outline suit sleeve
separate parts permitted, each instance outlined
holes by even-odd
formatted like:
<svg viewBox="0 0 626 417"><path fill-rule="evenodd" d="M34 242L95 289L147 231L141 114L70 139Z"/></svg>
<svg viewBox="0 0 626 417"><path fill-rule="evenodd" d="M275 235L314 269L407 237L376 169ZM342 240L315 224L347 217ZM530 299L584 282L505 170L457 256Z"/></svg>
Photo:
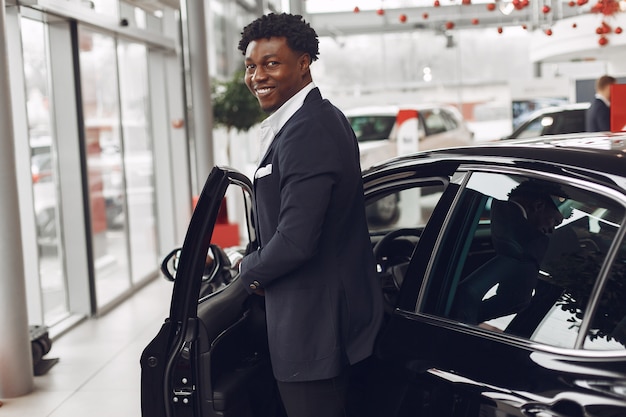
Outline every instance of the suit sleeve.
<svg viewBox="0 0 626 417"><path fill-rule="evenodd" d="M283 277L312 259L317 252L321 234L336 179L337 168L336 153L332 151L332 140L329 133L319 125L313 126L303 124L283 138L277 151L280 176L280 209L277 229L271 238L264 247L245 257L241 265L241 279L246 286L257 280L261 287L269 287L274 280Z"/></svg>

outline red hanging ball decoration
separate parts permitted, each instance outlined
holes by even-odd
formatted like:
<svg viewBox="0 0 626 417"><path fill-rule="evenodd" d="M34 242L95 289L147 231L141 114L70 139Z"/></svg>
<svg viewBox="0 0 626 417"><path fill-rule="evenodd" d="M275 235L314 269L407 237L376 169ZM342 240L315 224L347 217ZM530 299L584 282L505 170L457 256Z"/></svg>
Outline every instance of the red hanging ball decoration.
<svg viewBox="0 0 626 417"><path fill-rule="evenodd" d="M502 27L498 27L497 30L499 34L502 34L503 33L503 29Z"/></svg>
<svg viewBox="0 0 626 417"><path fill-rule="evenodd" d="M612 30L611 26L607 24L607 23L603 21L602 24L601 29L602 27L602 33L607 34L612 32Z"/></svg>
<svg viewBox="0 0 626 417"><path fill-rule="evenodd" d="M612 16L620 11L620 6L618 0L598 0L598 2L592 7L591 11L595 13L601 13L606 16Z"/></svg>
<svg viewBox="0 0 626 417"><path fill-rule="evenodd" d="M572 7L576 6L576 2L572 0L573 1L569 1L568 5L571 7Z"/></svg>
<svg viewBox="0 0 626 417"><path fill-rule="evenodd" d="M377 10L376 13L380 16L381 16L385 14L385 11L381 8Z"/></svg>
<svg viewBox="0 0 626 417"><path fill-rule="evenodd" d="M357 6L355 6L353 10L354 13L358 13L360 12L360 8Z"/></svg>
<svg viewBox="0 0 626 417"><path fill-rule="evenodd" d="M446 29L450 30L454 28L455 26L454 22L450 21L446 22L445 25Z"/></svg>
<svg viewBox="0 0 626 417"><path fill-rule="evenodd" d="M550 6L546 5L544 5L542 9L542 12L545 14L550 13L551 10Z"/></svg>
<svg viewBox="0 0 626 417"><path fill-rule="evenodd" d="M608 39L606 37L602 36L598 41L598 42L600 46L604 46L608 44Z"/></svg>
<svg viewBox="0 0 626 417"><path fill-rule="evenodd" d="M422 19L427 19L429 18L429 14L427 13L423 13L422 17L424 18Z"/></svg>
<svg viewBox="0 0 626 417"><path fill-rule="evenodd" d="M615 28L614 32L617 34L621 34L623 31L624 30L620 27L616 27L618 28Z"/></svg>
<svg viewBox="0 0 626 417"><path fill-rule="evenodd" d="M586 4L587 2L588 4L588 0L577 0L577 4L578 6L582 6Z"/></svg>
<svg viewBox="0 0 626 417"><path fill-rule="evenodd" d="M440 2L439 0L435 0L433 5L435 6L433 7L440 7Z"/></svg>
<svg viewBox="0 0 626 417"><path fill-rule="evenodd" d="M399 17L399 21L402 23L406 23L407 19L407 15L405 14L401 14Z"/></svg>
<svg viewBox="0 0 626 417"><path fill-rule="evenodd" d="M495 3L488 3L486 7L487 7L487 10L492 11L494 11L496 7Z"/></svg>
<svg viewBox="0 0 626 417"><path fill-rule="evenodd" d="M577 28L577 23L573 23L572 26L572 28L575 28L573 29Z"/></svg>
<svg viewBox="0 0 626 417"><path fill-rule="evenodd" d="M598 27L597 29L596 27L596 34L601 35L605 32L604 31L602 27Z"/></svg>
<svg viewBox="0 0 626 417"><path fill-rule="evenodd" d="M462 5L470 5L472 4L471 0L462 0Z"/></svg>
<svg viewBox="0 0 626 417"><path fill-rule="evenodd" d="M545 34L548 36L552 36L553 33L551 29L549 28L545 30Z"/></svg>
<svg viewBox="0 0 626 417"><path fill-rule="evenodd" d="M526 24L523 24L522 27L524 30L528 30L526 29L528 28Z"/></svg>
<svg viewBox="0 0 626 417"><path fill-rule="evenodd" d="M475 18L473 19L472 19L471 23L474 25L478 25L479 23L479 19Z"/></svg>

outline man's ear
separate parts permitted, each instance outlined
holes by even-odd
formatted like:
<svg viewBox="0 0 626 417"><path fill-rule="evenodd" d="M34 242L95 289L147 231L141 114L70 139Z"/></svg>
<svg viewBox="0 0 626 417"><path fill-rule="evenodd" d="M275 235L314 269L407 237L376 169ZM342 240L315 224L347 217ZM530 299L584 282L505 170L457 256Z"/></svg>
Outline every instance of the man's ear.
<svg viewBox="0 0 626 417"><path fill-rule="evenodd" d="M302 72L307 72L309 69L311 62L311 58L309 54L305 53L300 56L299 61L300 69L301 67Z"/></svg>

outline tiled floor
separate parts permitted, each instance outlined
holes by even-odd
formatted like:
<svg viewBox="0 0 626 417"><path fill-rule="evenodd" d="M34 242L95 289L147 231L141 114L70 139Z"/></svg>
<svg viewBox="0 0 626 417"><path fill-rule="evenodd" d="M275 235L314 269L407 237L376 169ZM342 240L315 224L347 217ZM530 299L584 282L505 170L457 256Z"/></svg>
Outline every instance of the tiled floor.
<svg viewBox="0 0 626 417"><path fill-rule="evenodd" d="M0 417L140 417L140 373L139 360L142 350L156 334L168 313L172 284L162 279L156 279L129 299L101 318L87 320L55 341L46 358L59 358L59 362L44 376L35 377L35 388L31 394L21 397L1 400L4 404L0 409Z"/></svg>

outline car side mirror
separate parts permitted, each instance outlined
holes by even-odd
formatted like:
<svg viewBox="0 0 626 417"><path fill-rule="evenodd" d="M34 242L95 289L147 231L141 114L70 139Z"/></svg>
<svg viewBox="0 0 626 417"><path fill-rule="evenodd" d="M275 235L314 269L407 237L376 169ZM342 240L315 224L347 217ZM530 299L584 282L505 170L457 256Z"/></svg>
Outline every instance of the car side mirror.
<svg viewBox="0 0 626 417"><path fill-rule="evenodd" d="M181 249L183 248L176 248L166 255L161 264L161 271L165 277L169 281L175 281L176 277L176 273L180 257Z"/></svg>

